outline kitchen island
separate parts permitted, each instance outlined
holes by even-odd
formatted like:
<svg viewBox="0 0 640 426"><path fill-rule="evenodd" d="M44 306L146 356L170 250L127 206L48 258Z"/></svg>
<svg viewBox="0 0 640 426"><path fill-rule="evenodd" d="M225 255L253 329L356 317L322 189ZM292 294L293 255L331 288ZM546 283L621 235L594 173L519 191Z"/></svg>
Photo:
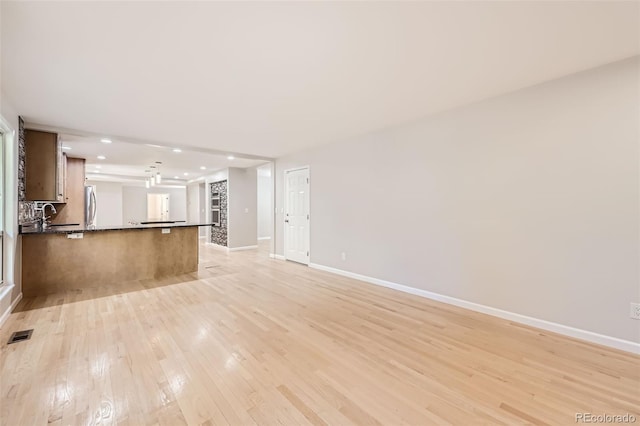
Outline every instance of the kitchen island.
<svg viewBox="0 0 640 426"><path fill-rule="evenodd" d="M176 223L170 223L87 228L78 226L67 226L51 227L44 230L21 230L22 242L22 290L25 297L30 297L70 290L107 286L116 286L120 283L135 280L159 279L197 272L198 266L198 227L211 224Z"/></svg>

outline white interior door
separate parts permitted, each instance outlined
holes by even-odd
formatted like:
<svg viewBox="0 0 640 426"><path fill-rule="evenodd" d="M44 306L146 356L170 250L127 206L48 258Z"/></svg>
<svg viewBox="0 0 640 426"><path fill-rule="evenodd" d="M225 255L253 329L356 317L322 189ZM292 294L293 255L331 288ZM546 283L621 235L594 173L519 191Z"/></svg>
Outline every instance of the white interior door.
<svg viewBox="0 0 640 426"><path fill-rule="evenodd" d="M309 168L285 171L285 224L284 239L285 259L305 264L309 264L309 247L310 243L309 230L310 219L309 214Z"/></svg>
<svg viewBox="0 0 640 426"><path fill-rule="evenodd" d="M170 212L169 203L169 198L170 198L169 194L161 194L161 220L164 221L169 221L169 210Z"/></svg>
<svg viewBox="0 0 640 426"><path fill-rule="evenodd" d="M147 221L169 221L169 194L147 194Z"/></svg>

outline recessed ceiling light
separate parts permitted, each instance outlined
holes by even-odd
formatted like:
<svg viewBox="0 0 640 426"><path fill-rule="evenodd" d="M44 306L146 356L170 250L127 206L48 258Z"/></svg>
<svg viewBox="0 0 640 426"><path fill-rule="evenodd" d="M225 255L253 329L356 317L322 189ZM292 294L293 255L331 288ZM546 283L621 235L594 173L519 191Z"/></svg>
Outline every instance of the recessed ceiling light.
<svg viewBox="0 0 640 426"><path fill-rule="evenodd" d="M186 172L185 171L184 176L188 176L190 174Z"/></svg>
<svg viewBox="0 0 640 426"><path fill-rule="evenodd" d="M72 148L68 146L62 146L62 149L65 150L71 150Z"/></svg>
<svg viewBox="0 0 640 426"><path fill-rule="evenodd" d="M96 170L92 173L100 173L100 171L98 170Z"/></svg>
<svg viewBox="0 0 640 426"><path fill-rule="evenodd" d="M163 146L152 144L144 144L147 146L157 148L163 148Z"/></svg>
<svg viewBox="0 0 640 426"><path fill-rule="evenodd" d="M100 165L95 165L95 168L99 169L103 166Z"/></svg>
<svg viewBox="0 0 640 426"><path fill-rule="evenodd" d="M182 151L182 150L178 148L174 148L176 149L173 149L173 152L177 153L181 153Z"/></svg>
<svg viewBox="0 0 640 426"><path fill-rule="evenodd" d="M174 176L174 179L179 179L179 176Z"/></svg>
<svg viewBox="0 0 640 426"><path fill-rule="evenodd" d="M105 160L107 158L103 155L99 155L98 154L97 159L101 160Z"/></svg>
<svg viewBox="0 0 640 426"><path fill-rule="evenodd" d="M206 167L205 166L201 166L200 169L202 170L206 170Z"/></svg>
<svg viewBox="0 0 640 426"><path fill-rule="evenodd" d="M112 142L112 140L105 138L101 139L100 141L103 143L107 144L111 144Z"/></svg>
<svg viewBox="0 0 640 426"><path fill-rule="evenodd" d="M233 155L229 155L227 158L229 160L234 160L235 157Z"/></svg>

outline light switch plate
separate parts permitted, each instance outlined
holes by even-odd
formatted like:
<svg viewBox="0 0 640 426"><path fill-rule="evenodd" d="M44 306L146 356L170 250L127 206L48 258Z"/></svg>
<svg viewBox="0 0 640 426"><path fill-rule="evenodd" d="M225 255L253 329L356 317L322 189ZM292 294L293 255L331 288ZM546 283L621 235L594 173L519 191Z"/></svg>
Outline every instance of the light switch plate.
<svg viewBox="0 0 640 426"><path fill-rule="evenodd" d="M162 230L162 234L169 234L171 231L171 229L169 228L163 228Z"/></svg>
<svg viewBox="0 0 640 426"><path fill-rule="evenodd" d="M69 233L71 234L67 234L67 238L70 239L83 239L83 233Z"/></svg>

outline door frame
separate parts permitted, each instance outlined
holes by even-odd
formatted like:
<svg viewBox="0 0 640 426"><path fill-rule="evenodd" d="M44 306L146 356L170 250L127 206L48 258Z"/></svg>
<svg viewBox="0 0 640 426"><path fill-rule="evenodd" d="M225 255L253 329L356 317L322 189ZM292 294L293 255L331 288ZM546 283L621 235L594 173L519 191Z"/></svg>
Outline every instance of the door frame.
<svg viewBox="0 0 640 426"><path fill-rule="evenodd" d="M287 239L285 235L286 231L286 226L284 221L288 207L287 192L287 173L306 169L308 177L307 190L308 190L307 195L306 207L309 217L307 224L307 238L309 255L306 263L301 263L303 264L308 266L311 262L311 235L310 231L311 225L310 198L310 189L311 185L310 170L310 165L306 165L283 170L284 186L284 198L283 237L283 249L284 251L283 256L285 260L290 261L287 257ZM295 261L296 263L300 263L300 262Z"/></svg>
<svg viewBox="0 0 640 426"><path fill-rule="evenodd" d="M14 142L15 132L4 118L0 115L0 289L11 280L7 280L7 271L9 248L6 242L5 234L8 223L6 219L7 208L6 210L8 195L8 186L6 177L7 163L5 159L6 146L10 144L13 146ZM20 210L17 202L14 209L16 213ZM18 185L16 180L16 189Z"/></svg>
<svg viewBox="0 0 640 426"><path fill-rule="evenodd" d="M0 208L0 250L0 305L5 306L4 299L8 294L9 308L6 312L0 311L0 325L6 320L6 316L15 306L22 296L21 291L14 300L11 300L12 290L15 286L15 267L11 265L15 262L17 252L16 247L18 236L18 218L19 212L18 189L18 144L19 134L4 117L0 115L0 165L0 183L1 187Z"/></svg>

